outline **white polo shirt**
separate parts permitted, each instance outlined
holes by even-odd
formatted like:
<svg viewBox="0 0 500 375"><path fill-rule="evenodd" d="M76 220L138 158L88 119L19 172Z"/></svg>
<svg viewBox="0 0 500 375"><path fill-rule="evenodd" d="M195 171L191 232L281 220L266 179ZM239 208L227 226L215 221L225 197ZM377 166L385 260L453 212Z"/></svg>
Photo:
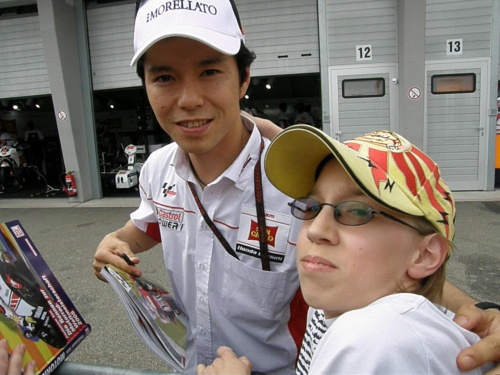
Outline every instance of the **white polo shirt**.
<svg viewBox="0 0 500 375"><path fill-rule="evenodd" d="M274 374L294 374L297 348L290 332L295 321L288 306L297 293L299 282L296 267L295 242L301 223L292 219L287 202L292 200L276 190L267 179L263 167L265 148L261 157L262 179L271 271L263 271L260 258L254 191L254 167L259 157L261 137L256 127L243 116L247 128L253 129L247 145L232 165L215 181L202 190L193 174L188 157L176 144L170 144L152 153L142 168L140 176L141 205L130 217L136 227L162 242L165 264L175 296L189 316L187 360L188 370L194 373L197 363L210 364L216 357L216 349L222 345L231 347L238 356L245 355L251 360L254 370ZM203 218L186 181L194 182L199 199L211 219L238 255L239 260L228 254ZM299 312L300 324L304 324L307 310ZM266 149L270 141L265 140Z"/></svg>

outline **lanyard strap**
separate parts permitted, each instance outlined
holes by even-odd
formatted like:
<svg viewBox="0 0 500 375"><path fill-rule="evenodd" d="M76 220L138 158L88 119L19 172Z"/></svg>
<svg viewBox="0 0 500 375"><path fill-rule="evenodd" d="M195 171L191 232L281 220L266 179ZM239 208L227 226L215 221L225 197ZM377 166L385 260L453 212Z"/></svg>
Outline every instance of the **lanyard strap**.
<svg viewBox="0 0 500 375"><path fill-rule="evenodd" d="M254 169L254 178L255 198L258 224L259 244L261 256L262 269L266 271L270 271L270 266L268 249L267 234L267 229L266 225L264 204L262 184L261 163L261 156L264 146L264 142L261 137L261 148L258 160Z"/></svg>
<svg viewBox="0 0 500 375"><path fill-rule="evenodd" d="M261 253L262 270L270 271L270 266L268 250L267 235L267 231L265 219L265 214L262 184L261 161L261 156L264 146L264 142L261 138L261 147L258 160L254 169L254 176L255 198L257 214L260 253ZM201 213L205 221L222 245L229 254L239 260L239 258L234 250L220 232L208 215L201 202L195 190L194 184L192 182L188 182L189 187Z"/></svg>
<svg viewBox="0 0 500 375"><path fill-rule="evenodd" d="M212 231L216 236L228 253L237 259L239 259L236 253L229 244L210 218L207 213L200 201L192 182L188 182L189 187L196 202L205 221Z"/></svg>

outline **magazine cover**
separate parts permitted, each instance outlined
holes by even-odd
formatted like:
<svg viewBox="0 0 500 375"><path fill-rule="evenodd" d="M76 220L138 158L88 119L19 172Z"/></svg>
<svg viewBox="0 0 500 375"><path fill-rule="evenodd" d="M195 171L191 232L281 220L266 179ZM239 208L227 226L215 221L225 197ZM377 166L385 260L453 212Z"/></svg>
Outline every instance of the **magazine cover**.
<svg viewBox="0 0 500 375"><path fill-rule="evenodd" d="M57 366L61 364L74 349L91 331L90 325L85 322L53 274L36 247L18 220L6 223L0 224L0 339L4 338L8 340L10 351L19 344L24 344L27 349L23 367L29 361L34 360L36 364L36 373L45 375L52 373Z"/></svg>
<svg viewBox="0 0 500 375"><path fill-rule="evenodd" d="M186 339L188 318L178 305L171 294L160 286L144 277L137 278L132 276L120 269L111 265L104 266L101 272L117 294L134 328L147 347L174 370L183 373L185 369Z"/></svg>

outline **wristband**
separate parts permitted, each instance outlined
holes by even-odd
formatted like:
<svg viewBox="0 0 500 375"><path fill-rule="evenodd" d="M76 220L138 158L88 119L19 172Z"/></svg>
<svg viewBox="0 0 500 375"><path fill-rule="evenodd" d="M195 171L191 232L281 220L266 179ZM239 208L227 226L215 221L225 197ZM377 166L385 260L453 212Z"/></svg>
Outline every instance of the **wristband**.
<svg viewBox="0 0 500 375"><path fill-rule="evenodd" d="M492 302L480 302L474 305L477 307L483 310L491 309L495 309L500 310L500 305Z"/></svg>

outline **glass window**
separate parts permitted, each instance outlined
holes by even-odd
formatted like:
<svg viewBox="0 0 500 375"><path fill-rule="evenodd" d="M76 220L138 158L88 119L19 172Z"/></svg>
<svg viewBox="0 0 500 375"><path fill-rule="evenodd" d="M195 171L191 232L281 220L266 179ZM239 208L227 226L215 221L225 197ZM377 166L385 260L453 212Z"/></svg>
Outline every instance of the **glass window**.
<svg viewBox="0 0 500 375"><path fill-rule="evenodd" d="M365 79L347 79L342 81L342 94L343 98L352 98L375 97L380 97L385 95L385 78L367 78Z"/></svg>
<svg viewBox="0 0 500 375"><path fill-rule="evenodd" d="M475 92L476 88L476 76L473 72L468 74L457 74L437 75L433 75L431 79L431 92L434 94L448 94L467 93L471 93Z"/></svg>

